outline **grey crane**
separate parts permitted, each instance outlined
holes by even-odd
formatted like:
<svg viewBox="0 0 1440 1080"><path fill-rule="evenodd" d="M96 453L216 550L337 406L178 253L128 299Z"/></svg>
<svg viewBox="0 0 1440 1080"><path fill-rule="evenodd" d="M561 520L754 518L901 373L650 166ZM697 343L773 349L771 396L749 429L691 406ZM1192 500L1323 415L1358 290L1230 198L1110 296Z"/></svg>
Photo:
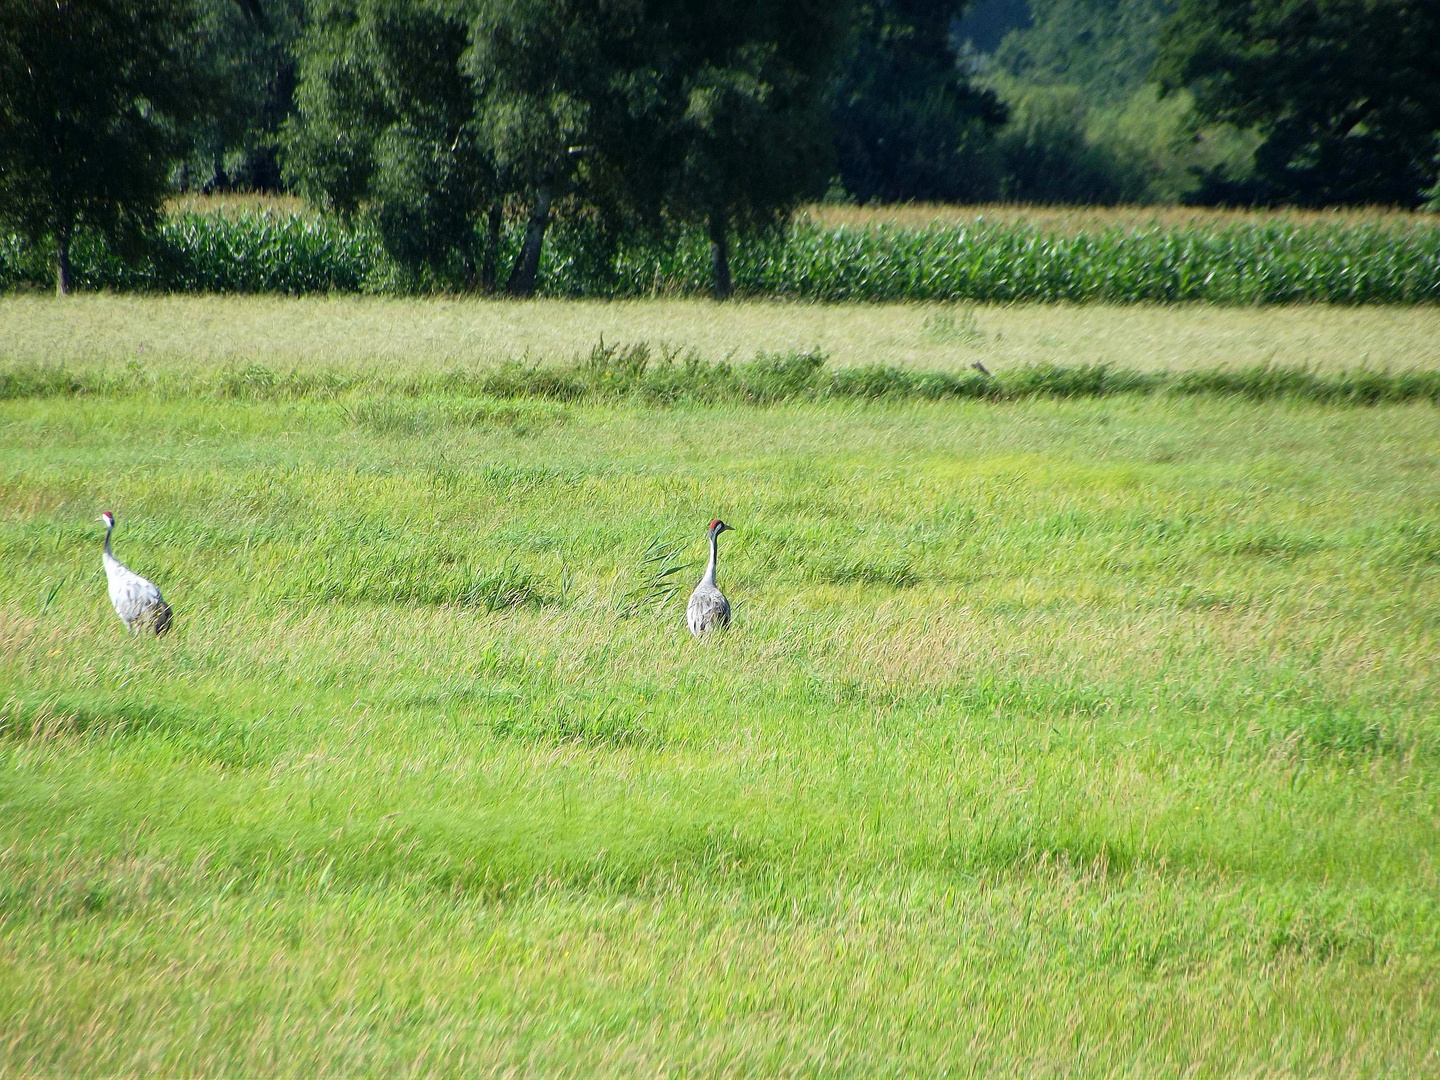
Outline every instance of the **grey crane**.
<svg viewBox="0 0 1440 1080"><path fill-rule="evenodd" d="M163 634L171 627L172 613L156 585L128 569L114 557L111 548L111 537L115 524L114 514L105 510L99 519L107 525L103 553L103 563L107 578L110 599L118 616L132 633L138 630L153 632L157 635Z"/></svg>
<svg viewBox="0 0 1440 1080"><path fill-rule="evenodd" d="M709 560L703 576L689 599L686 616L688 628L694 636L700 637L714 630L728 627L730 619L730 604L716 584L716 574L718 547L717 543L718 535L724 531L733 531L732 527L715 518L710 524L708 530Z"/></svg>

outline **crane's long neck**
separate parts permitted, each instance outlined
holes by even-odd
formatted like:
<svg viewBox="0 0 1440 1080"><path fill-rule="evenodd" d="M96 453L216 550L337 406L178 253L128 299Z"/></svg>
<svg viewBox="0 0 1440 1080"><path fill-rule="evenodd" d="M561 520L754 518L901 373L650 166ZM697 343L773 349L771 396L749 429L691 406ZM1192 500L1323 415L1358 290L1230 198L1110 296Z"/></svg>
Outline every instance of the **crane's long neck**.
<svg viewBox="0 0 1440 1080"><path fill-rule="evenodd" d="M701 583L716 586L716 577L718 546L718 532L712 531L709 535L709 560Z"/></svg>
<svg viewBox="0 0 1440 1080"><path fill-rule="evenodd" d="M103 556L109 559L114 559L111 547L111 535L114 527L113 523L107 525L103 549Z"/></svg>

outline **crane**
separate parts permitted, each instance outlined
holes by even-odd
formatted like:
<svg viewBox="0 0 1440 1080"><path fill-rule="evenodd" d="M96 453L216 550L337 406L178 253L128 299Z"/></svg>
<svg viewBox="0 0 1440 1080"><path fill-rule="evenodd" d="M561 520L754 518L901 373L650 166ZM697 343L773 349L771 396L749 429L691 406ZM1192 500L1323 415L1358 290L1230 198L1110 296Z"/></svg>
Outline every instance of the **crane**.
<svg viewBox="0 0 1440 1080"><path fill-rule="evenodd" d="M708 527L709 559L704 575L689 599L686 616L688 628L694 636L700 637L716 629L728 627L730 619L730 604L716 584L716 572L718 548L717 541L719 533L734 529L719 519L714 519Z"/></svg>
<svg viewBox="0 0 1440 1080"><path fill-rule="evenodd" d="M172 613L155 584L129 570L112 555L111 537L115 524L114 514L105 510L99 519L107 525L103 553L103 563L108 583L109 595L117 615L132 633L138 630L151 631L158 636L163 634L171 627Z"/></svg>

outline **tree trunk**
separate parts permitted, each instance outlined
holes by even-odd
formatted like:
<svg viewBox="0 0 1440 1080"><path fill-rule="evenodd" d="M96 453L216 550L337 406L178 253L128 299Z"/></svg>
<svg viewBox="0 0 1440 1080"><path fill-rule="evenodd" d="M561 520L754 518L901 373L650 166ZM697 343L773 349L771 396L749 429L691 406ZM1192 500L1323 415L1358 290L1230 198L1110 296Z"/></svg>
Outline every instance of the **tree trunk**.
<svg viewBox="0 0 1440 1080"><path fill-rule="evenodd" d="M727 219L723 211L716 210L709 215L709 234L711 251L713 294L717 302L730 298L733 293L733 287L729 263L729 253Z"/></svg>
<svg viewBox="0 0 1440 1080"><path fill-rule="evenodd" d="M56 291L57 297L67 296L72 290L72 280L70 260L70 247L71 237L66 233L57 234L55 251L56 261Z"/></svg>
<svg viewBox="0 0 1440 1080"><path fill-rule="evenodd" d="M226 192L229 188L229 179L225 173L223 155L219 152L215 152L212 156L212 176L202 190L207 195L216 192Z"/></svg>
<svg viewBox="0 0 1440 1080"><path fill-rule="evenodd" d="M523 244L517 256L507 283L507 291L511 296L528 297L534 293L544 235L549 222L549 214L553 195L556 169L552 166L543 172L537 191L534 205L528 221Z"/></svg>
<svg viewBox="0 0 1440 1080"><path fill-rule="evenodd" d="M500 203L491 206L487 214L487 230L485 247L482 258L481 277L481 288L487 295L495 292L502 224L502 209Z"/></svg>

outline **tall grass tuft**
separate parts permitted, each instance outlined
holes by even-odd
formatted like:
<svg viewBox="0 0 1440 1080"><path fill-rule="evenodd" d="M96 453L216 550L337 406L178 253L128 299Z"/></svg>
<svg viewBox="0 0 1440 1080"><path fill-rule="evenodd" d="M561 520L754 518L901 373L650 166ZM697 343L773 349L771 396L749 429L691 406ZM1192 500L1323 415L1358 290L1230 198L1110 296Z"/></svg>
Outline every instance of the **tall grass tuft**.
<svg viewBox="0 0 1440 1080"><path fill-rule="evenodd" d="M922 371L879 365L828 370L824 353L816 350L758 354L744 363L705 362L692 352L682 358L676 350L652 350L648 344L608 345L603 343L569 365L549 366L512 362L490 370L460 370L391 379L382 374L322 371L278 373L257 365L190 374L153 374L134 364L122 372L29 365L0 368L0 400L88 395L113 396L148 395L163 399L195 396L256 401L355 398L339 407L350 424L372 433L419 436L447 428L497 429L523 435L565 422L564 402L626 400L657 404L734 402L762 406L808 400L993 400L1100 398L1123 394L1237 396L1256 401L1285 400L1360 406L1417 401L1440 403L1440 371L1384 371L1362 368L1328 373L1269 365L1202 371L1142 371L1103 364L1039 364L997 372L970 370L960 373ZM460 397L464 403L418 402L425 396Z"/></svg>
<svg viewBox="0 0 1440 1080"><path fill-rule="evenodd" d="M630 618L647 611L661 611L681 595L681 583L677 576L693 564L683 559L685 541L672 539L661 534L652 537L630 566L621 570L612 587L612 605L619 618Z"/></svg>

